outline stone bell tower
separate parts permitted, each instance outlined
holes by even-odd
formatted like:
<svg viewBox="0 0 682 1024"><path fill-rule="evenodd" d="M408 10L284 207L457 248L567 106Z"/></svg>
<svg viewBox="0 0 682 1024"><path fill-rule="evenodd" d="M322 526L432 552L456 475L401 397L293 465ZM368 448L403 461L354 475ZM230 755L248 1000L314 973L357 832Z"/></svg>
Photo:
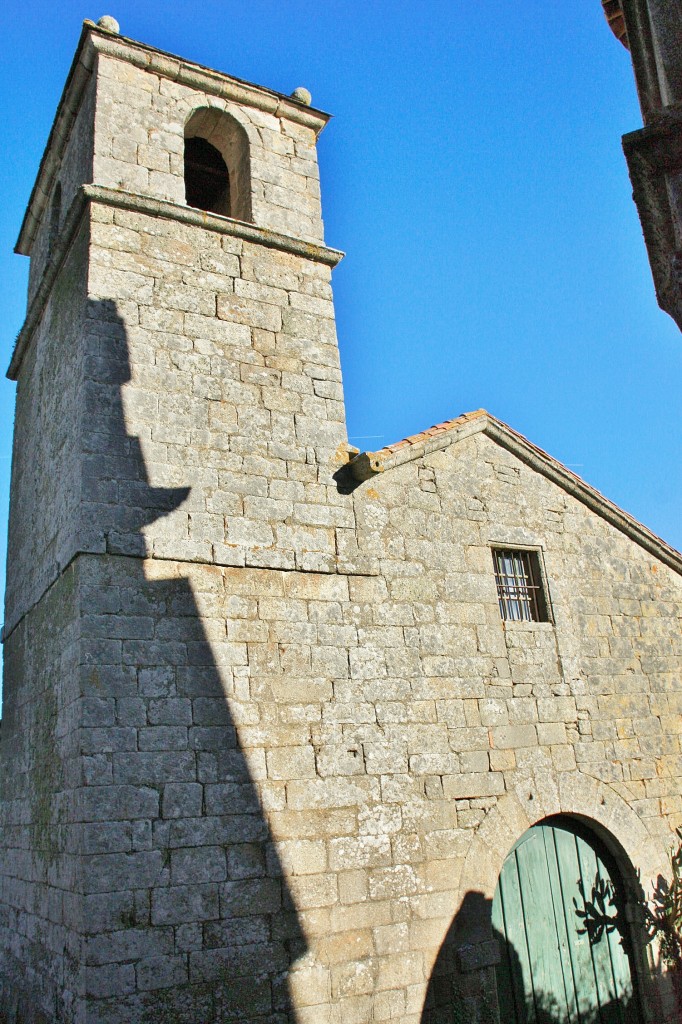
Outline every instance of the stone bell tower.
<svg viewBox="0 0 682 1024"><path fill-rule="evenodd" d="M315 143L329 117L311 107L305 89L288 98L123 38L113 18L85 23L16 247L31 259L28 310L8 371L17 387L5 628L5 694L2 749L1 1011L8 1022L289 1021L295 984L299 1006L325 1001L303 960L306 944L266 813L282 810L284 778L308 770L295 719L283 723L268 702L295 663L308 626L297 621L296 598L336 586L332 573L352 559L353 519L331 477L348 456L329 272L342 255L324 246ZM266 603L279 632L258 617ZM285 587L290 600L286 616L277 611Z"/></svg>

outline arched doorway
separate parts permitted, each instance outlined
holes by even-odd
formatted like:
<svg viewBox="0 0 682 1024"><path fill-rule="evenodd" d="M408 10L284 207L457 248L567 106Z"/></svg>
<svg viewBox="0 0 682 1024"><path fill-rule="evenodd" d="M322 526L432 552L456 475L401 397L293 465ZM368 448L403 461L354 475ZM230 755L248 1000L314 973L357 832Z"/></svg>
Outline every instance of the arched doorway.
<svg viewBox="0 0 682 1024"><path fill-rule="evenodd" d="M530 828L513 847L503 865L493 900L492 924L500 944L501 961L496 969L500 1021L506 1024L641 1024L628 930L625 920L623 886L614 860L590 830L568 818L548 818Z"/></svg>

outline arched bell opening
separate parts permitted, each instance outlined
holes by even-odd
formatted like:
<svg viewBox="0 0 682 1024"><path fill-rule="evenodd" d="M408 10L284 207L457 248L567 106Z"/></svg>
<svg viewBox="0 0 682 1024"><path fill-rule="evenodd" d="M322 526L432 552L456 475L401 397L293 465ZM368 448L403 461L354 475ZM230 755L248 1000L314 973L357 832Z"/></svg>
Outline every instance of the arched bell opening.
<svg viewBox="0 0 682 1024"><path fill-rule="evenodd" d="M189 206L248 222L252 222L250 156L249 139L243 126L230 114L215 108L200 108L192 113L185 126L184 168L186 201Z"/></svg>
<svg viewBox="0 0 682 1024"><path fill-rule="evenodd" d="M226 216L230 216L230 185L228 168L219 151L204 139L197 137L185 140L184 161L185 191L187 205Z"/></svg>

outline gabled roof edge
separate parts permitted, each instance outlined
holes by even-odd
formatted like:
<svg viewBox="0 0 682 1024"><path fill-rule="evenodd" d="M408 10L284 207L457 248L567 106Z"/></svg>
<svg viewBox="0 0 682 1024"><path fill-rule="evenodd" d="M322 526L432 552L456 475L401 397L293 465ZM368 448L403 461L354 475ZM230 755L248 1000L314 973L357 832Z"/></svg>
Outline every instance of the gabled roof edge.
<svg viewBox="0 0 682 1024"><path fill-rule="evenodd" d="M507 425L481 409L473 413L468 413L376 452L361 453L350 462L349 468L356 480L361 481L447 447L475 433L482 432L533 469L543 475L682 576L682 554L668 544L547 453Z"/></svg>

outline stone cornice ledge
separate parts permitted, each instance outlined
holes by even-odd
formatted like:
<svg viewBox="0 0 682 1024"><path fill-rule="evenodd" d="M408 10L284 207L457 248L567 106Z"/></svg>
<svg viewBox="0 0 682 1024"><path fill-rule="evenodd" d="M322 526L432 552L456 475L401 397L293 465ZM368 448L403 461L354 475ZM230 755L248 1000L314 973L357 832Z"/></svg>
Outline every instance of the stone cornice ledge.
<svg viewBox="0 0 682 1024"><path fill-rule="evenodd" d="M81 186L68 212L59 238L18 336L7 373L10 379L16 380L24 353L47 302L55 279L74 238L84 211L92 202L136 212L157 218L171 219L296 255L333 267L345 256L343 252L295 237L285 235L247 223L155 198L97 185L90 184Z"/></svg>
<svg viewBox="0 0 682 1024"><path fill-rule="evenodd" d="M342 251L330 248L311 241L287 235L246 222L148 196L99 185L90 184L82 186L83 193L88 201L144 214L158 218L171 219L224 234L307 258L334 268L345 255Z"/></svg>
<svg viewBox="0 0 682 1024"><path fill-rule="evenodd" d="M355 479L360 482L446 447L476 433L481 432L509 451L532 469L543 475L682 576L682 555L568 469L507 425L483 410L478 410L399 443L376 452L363 452L348 463L350 471Z"/></svg>
<svg viewBox="0 0 682 1024"><path fill-rule="evenodd" d="M84 27L90 34L90 43L97 52L133 65L165 78L222 98L253 107L277 117L282 117L310 128L318 135L331 119L331 115L314 107L305 105L293 98L262 86L247 82L123 36L117 35L86 20Z"/></svg>

